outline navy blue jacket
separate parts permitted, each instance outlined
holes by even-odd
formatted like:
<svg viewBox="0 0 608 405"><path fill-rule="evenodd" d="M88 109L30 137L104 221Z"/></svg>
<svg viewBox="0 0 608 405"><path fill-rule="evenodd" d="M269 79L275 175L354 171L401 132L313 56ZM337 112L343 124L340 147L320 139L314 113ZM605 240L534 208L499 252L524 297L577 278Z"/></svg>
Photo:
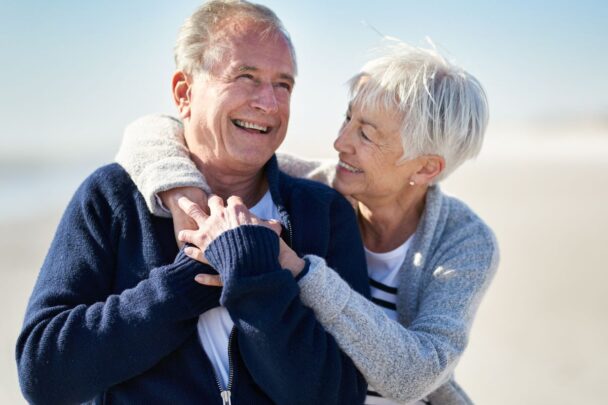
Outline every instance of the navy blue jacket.
<svg viewBox="0 0 608 405"><path fill-rule="evenodd" d="M366 389L364 379L315 318L313 312L301 303L297 284L289 272L280 269L277 259L278 239L270 230L254 226L240 227L223 235L208 249L213 263L229 276L223 289L199 285L192 280L197 273L214 271L178 252L171 220L152 216L133 182L119 165L111 164L97 170L80 186L65 212L39 275L28 305L23 328L17 343L17 362L21 388L27 400L34 403L139 403L222 404L212 366L199 342L196 325L199 314L218 305L220 297L235 323L234 358L235 372L232 389L232 404L355 404L364 402ZM355 290L369 296L363 249L353 212L346 200L334 191L320 184L290 177L279 172L274 157L265 168L272 196L287 227L285 239L299 255L314 254L325 258Z"/></svg>

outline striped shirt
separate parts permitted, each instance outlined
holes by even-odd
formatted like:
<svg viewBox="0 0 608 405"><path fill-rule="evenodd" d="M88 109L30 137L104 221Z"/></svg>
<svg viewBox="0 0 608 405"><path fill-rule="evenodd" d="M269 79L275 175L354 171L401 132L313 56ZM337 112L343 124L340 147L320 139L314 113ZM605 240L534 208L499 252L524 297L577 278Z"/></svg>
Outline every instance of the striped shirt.
<svg viewBox="0 0 608 405"><path fill-rule="evenodd" d="M377 305L382 308L390 319L397 321L396 301L398 289L398 273L405 258L411 242L410 238L400 246L393 250L385 253L376 253L371 251L366 248L365 250L369 279L371 290L371 300ZM398 403L388 399L384 398L369 385L365 405L398 405ZM413 405L420 405L428 403L423 400L415 402Z"/></svg>

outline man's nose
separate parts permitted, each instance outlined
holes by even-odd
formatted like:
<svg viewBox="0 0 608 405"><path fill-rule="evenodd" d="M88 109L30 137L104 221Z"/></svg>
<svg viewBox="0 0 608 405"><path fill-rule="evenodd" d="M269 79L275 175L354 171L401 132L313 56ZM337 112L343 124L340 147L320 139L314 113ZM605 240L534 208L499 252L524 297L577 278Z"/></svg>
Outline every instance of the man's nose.
<svg viewBox="0 0 608 405"><path fill-rule="evenodd" d="M260 84L257 89L255 96L252 102L252 106L256 109L260 110L266 113L274 113L278 112L279 108L278 102L275 93L275 89L271 83L266 84Z"/></svg>

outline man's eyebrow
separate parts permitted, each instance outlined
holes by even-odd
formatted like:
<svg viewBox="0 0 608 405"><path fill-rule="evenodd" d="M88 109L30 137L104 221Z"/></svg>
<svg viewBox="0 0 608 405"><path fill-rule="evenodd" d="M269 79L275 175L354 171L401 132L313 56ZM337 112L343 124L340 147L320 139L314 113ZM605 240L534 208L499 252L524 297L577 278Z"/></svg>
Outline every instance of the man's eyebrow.
<svg viewBox="0 0 608 405"><path fill-rule="evenodd" d="M248 65L242 65L237 68L238 73L239 72L255 72L260 70L257 67ZM295 79L292 75L285 73L281 73L280 75L279 73L279 78L290 82L291 86L295 84Z"/></svg>
<svg viewBox="0 0 608 405"><path fill-rule="evenodd" d="M295 79L292 75L284 73L283 73L279 75L280 78L289 82L293 86L295 83Z"/></svg>
<svg viewBox="0 0 608 405"><path fill-rule="evenodd" d="M250 71L256 71L259 69L253 66L246 65L242 65L237 68L237 69L239 72Z"/></svg>

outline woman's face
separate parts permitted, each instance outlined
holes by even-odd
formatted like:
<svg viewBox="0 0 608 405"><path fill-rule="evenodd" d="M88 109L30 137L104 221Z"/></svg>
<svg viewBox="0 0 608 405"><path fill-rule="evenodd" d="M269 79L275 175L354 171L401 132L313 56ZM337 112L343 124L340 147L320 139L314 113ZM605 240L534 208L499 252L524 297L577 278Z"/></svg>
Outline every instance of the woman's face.
<svg viewBox="0 0 608 405"><path fill-rule="evenodd" d="M336 169L336 179L333 187L345 195L349 195L362 202L395 198L407 189L410 178L416 171L416 160L411 161L399 162L403 154L400 131L402 115L393 111L366 109L356 104L350 104L338 137L334 143L334 147L339 153L339 162Z"/></svg>

